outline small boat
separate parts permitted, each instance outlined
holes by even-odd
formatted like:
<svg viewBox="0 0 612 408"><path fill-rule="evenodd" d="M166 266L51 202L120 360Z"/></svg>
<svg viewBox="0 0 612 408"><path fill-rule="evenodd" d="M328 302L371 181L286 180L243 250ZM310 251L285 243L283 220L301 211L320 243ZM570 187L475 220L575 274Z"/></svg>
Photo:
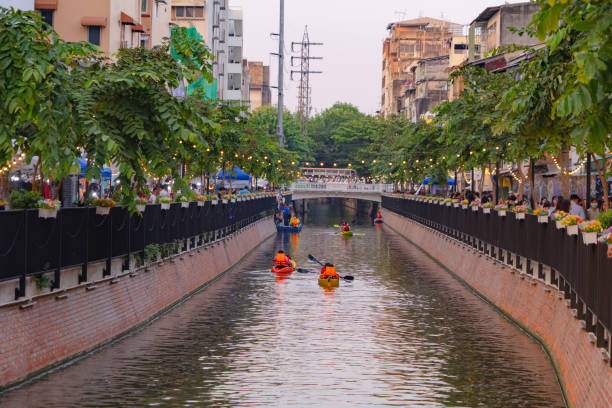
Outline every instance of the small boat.
<svg viewBox="0 0 612 408"><path fill-rule="evenodd" d="M276 266L272 267L271 271L279 275L287 275L292 273L295 269L293 266L289 266L281 268L280 268Z"/></svg>
<svg viewBox="0 0 612 408"><path fill-rule="evenodd" d="M353 235L353 231L349 231L351 230L347 231L342 231L339 233L345 237L352 237Z"/></svg>
<svg viewBox="0 0 612 408"><path fill-rule="evenodd" d="M321 286L326 288L337 287L339 286L339 279L325 278L319 278L317 283Z"/></svg>
<svg viewBox="0 0 612 408"><path fill-rule="evenodd" d="M375 218L374 221L374 223L383 223L383 219L381 218Z"/></svg>
<svg viewBox="0 0 612 408"><path fill-rule="evenodd" d="M301 232L303 225L301 224L296 227L297 226L287 226L280 224L276 224L277 232L290 232L297 233Z"/></svg>

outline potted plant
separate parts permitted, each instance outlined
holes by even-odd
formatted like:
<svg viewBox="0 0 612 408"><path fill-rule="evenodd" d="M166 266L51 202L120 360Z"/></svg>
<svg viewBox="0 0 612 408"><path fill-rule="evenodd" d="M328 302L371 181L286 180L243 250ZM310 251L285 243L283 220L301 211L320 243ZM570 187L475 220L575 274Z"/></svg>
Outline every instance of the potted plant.
<svg viewBox="0 0 612 408"><path fill-rule="evenodd" d="M196 198L197 205L200 207L204 206L206 201L206 196L204 195L196 195L195 200Z"/></svg>
<svg viewBox="0 0 612 408"><path fill-rule="evenodd" d="M211 205L217 205L218 203L218 196L215 194L208 194L207 197L207 199L211 201Z"/></svg>
<svg viewBox="0 0 612 408"><path fill-rule="evenodd" d="M495 206L495 210L497 211L498 216L505 217L508 210L508 206L505 204L499 204Z"/></svg>
<svg viewBox="0 0 612 408"><path fill-rule="evenodd" d="M452 204L452 200L450 198L446 198L445 200L444 198L444 202L446 206L451 206Z"/></svg>
<svg viewBox="0 0 612 408"><path fill-rule="evenodd" d="M223 204L227 204L231 199L231 195L229 194L226 194L222 195L222 202Z"/></svg>
<svg viewBox="0 0 612 408"><path fill-rule="evenodd" d="M539 223L548 223L549 215L549 211L545 209L541 208L534 210L533 215L537 216L538 222Z"/></svg>
<svg viewBox="0 0 612 408"><path fill-rule="evenodd" d="M582 218L579 217L574 215L567 215L563 218L562 223L566 228L567 234L571 236L573 235L577 235L578 233L578 228L579 224L583 222Z"/></svg>
<svg viewBox="0 0 612 408"><path fill-rule="evenodd" d="M607 254L608 258L612 258L612 228L611 226L608 230L604 231L599 241L603 244L607 244L608 246Z"/></svg>
<svg viewBox="0 0 612 408"><path fill-rule="evenodd" d="M584 245L597 244L597 237L598 233L601 233L603 229L601 223L597 220L593 220L589 221L585 221L579 224L579 228L582 232Z"/></svg>
<svg viewBox="0 0 612 408"><path fill-rule="evenodd" d="M457 199L452 199L452 203L454 208L459 207L460 203L459 205L459 200Z"/></svg>
<svg viewBox="0 0 612 408"><path fill-rule="evenodd" d="M524 205L516 205L518 206L514 206L512 210L514 212L515 216L516 219L520 220L524 220L525 218L525 214L526 214L528 210L526 206Z"/></svg>
<svg viewBox="0 0 612 408"><path fill-rule="evenodd" d="M158 201L161 205L161 209L164 210L169 210L172 202L172 199L169 197L163 197L158 200Z"/></svg>
<svg viewBox="0 0 612 408"><path fill-rule="evenodd" d="M480 203L477 201L472 201L470 204L472 211L477 212L479 208Z"/></svg>
<svg viewBox="0 0 612 408"><path fill-rule="evenodd" d="M61 205L61 202L57 200L44 199L38 201L38 214L39 218L57 218L57 213Z"/></svg>
<svg viewBox="0 0 612 408"><path fill-rule="evenodd" d="M562 221L568 214L565 212L560 210L553 213L553 217L555 220L557 229L561 229L565 227L562 222Z"/></svg>
<svg viewBox="0 0 612 408"><path fill-rule="evenodd" d="M142 213L145 211L147 203L148 203L146 199L143 197L140 197L136 198L136 207L139 212Z"/></svg>
<svg viewBox="0 0 612 408"><path fill-rule="evenodd" d="M93 204L96 208L96 214L99 215L107 215L110 213L110 209L116 206L116 202L114 200L106 198L102 198L100 199L96 199L92 200L92 206Z"/></svg>
<svg viewBox="0 0 612 408"><path fill-rule="evenodd" d="M182 208L188 208L189 206L189 198L186 196L182 194L178 194L175 199L175 202L180 203Z"/></svg>
<svg viewBox="0 0 612 408"><path fill-rule="evenodd" d="M468 208L469 202L467 199L465 199L461 201L461 205L464 210Z"/></svg>
<svg viewBox="0 0 612 408"><path fill-rule="evenodd" d="M482 205L483 213L486 214L490 214L492 209L494 208L494 206L492 202L488 202Z"/></svg>

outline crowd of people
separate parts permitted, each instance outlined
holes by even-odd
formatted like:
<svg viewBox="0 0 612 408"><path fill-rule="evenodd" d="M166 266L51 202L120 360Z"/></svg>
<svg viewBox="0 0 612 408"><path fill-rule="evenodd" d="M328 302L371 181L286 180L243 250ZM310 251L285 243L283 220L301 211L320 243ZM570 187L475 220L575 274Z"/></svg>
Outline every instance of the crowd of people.
<svg viewBox="0 0 612 408"><path fill-rule="evenodd" d="M580 197L576 194L571 194L569 198L561 196L553 196L551 200L545 197L541 199L537 206L546 210L551 214L556 211L562 211L571 215L575 215L585 220L595 220L603 210L604 201L602 199L592 198L588 202ZM450 198L483 204L490 202L495 203L495 198L492 192L483 193L482 198L479 193L467 190L464 192L454 192L450 194ZM518 197L514 194L510 194L504 199L498 200L497 204L505 204L509 206L523 205L528 208L534 208L530 198L525 195ZM612 208L612 197L609 197L608 208Z"/></svg>

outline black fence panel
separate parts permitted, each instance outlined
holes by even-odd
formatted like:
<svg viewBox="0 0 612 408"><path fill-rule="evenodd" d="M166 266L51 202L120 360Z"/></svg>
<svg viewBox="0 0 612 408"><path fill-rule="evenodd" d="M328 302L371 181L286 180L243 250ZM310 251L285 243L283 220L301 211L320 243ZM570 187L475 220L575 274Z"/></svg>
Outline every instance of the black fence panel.
<svg viewBox="0 0 612 408"><path fill-rule="evenodd" d="M481 208L477 211L394 197L383 196L382 206L386 209L444 232L456 238L463 234L533 261L550 267L559 273L577 295L608 329L612 329L612 260L606 256L607 248L602 245L584 245L580 235L568 236L565 229L558 229L552 219L547 223L539 223L536 216L527 214L524 220L519 220L510 212L504 217L494 214L484 214ZM505 260L506 254L495 254L499 257L503 255Z"/></svg>
<svg viewBox="0 0 612 408"><path fill-rule="evenodd" d="M98 215L95 208L68 208L59 210L56 218L40 219L37 210L0 211L0 281L56 269L81 265L91 262L111 259L142 251L150 244L162 244L194 238L206 233L231 227L232 231L265 215L270 215L277 206L274 196L218 205L207 202L202 206L193 201L185 209L181 204L173 203L168 210L162 210L160 205L148 205L142 214L130 214L126 208L113 207L108 215Z"/></svg>

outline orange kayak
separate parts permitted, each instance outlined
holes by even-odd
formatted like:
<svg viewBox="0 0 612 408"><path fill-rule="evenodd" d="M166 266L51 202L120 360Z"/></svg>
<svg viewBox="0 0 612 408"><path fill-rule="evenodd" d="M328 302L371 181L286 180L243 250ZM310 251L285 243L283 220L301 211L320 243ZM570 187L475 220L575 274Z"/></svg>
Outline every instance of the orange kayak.
<svg viewBox="0 0 612 408"><path fill-rule="evenodd" d="M291 273L296 269L291 266L280 268L276 266L275 266L270 270L274 273L279 274L289 274Z"/></svg>

